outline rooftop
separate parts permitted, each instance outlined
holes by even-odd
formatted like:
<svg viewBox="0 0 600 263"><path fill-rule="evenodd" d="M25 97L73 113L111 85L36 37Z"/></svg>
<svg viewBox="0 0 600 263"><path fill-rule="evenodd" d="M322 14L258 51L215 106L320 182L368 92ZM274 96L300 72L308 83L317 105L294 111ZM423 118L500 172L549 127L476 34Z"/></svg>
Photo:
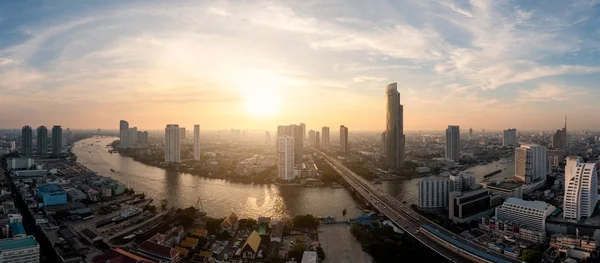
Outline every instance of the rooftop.
<svg viewBox="0 0 600 263"><path fill-rule="evenodd" d="M26 233L22 224L17 222L13 222L15 223L10 223L8 224L10 229L11 229L14 236L21 235L26 235Z"/></svg>
<svg viewBox="0 0 600 263"><path fill-rule="evenodd" d="M56 184L46 184L48 185L43 185L38 187L38 190L41 192L46 193L50 193L65 192L63 188L60 185Z"/></svg>
<svg viewBox="0 0 600 263"><path fill-rule="evenodd" d="M547 210L549 205L547 203L539 201L527 201L520 199L512 197L506 200L505 203L532 208L539 210Z"/></svg>
<svg viewBox="0 0 600 263"><path fill-rule="evenodd" d="M504 181L506 182L494 183L489 184L488 183L487 188L493 187L491 188L498 188L506 190L512 190L522 185L521 183L515 182L508 182Z"/></svg>
<svg viewBox="0 0 600 263"><path fill-rule="evenodd" d="M12 250L38 246L37 242L33 236L29 236L24 238L4 239L0 240L0 251Z"/></svg>

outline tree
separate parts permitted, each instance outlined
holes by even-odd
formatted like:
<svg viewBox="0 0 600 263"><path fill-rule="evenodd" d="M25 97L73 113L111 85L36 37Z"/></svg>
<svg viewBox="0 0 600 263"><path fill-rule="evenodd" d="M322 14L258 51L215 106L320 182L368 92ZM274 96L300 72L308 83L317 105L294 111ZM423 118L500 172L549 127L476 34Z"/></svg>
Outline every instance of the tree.
<svg viewBox="0 0 600 263"><path fill-rule="evenodd" d="M325 254L322 248L323 247L318 247L316 251L317 251L318 258L321 260L324 260L325 258Z"/></svg>
<svg viewBox="0 0 600 263"><path fill-rule="evenodd" d="M532 263L541 262L541 255L540 251L532 249L524 249L522 252L521 256L521 260L526 261L524 262Z"/></svg>
<svg viewBox="0 0 600 263"><path fill-rule="evenodd" d="M216 235L216 240L221 241L227 240L231 238L231 236L228 231L224 231L219 233Z"/></svg>
<svg viewBox="0 0 600 263"><path fill-rule="evenodd" d="M290 259L294 258L297 262L301 262L303 254L306 249L302 243L296 243L291 249L288 253L288 259Z"/></svg>
<svg viewBox="0 0 600 263"><path fill-rule="evenodd" d="M209 234L212 234L210 235L216 234L221 224L225 219L226 218L221 218L223 219L207 219L205 223L206 228Z"/></svg>
<svg viewBox="0 0 600 263"><path fill-rule="evenodd" d="M257 226L258 223L257 220L256 220L252 218L245 218L247 219L242 219L238 221L239 227L241 228L248 229L252 229Z"/></svg>
<svg viewBox="0 0 600 263"><path fill-rule="evenodd" d="M296 216L292 219L292 223L294 227L299 228L310 228L314 229L318 226L318 222L314 217L313 215L309 214L305 215L300 215Z"/></svg>

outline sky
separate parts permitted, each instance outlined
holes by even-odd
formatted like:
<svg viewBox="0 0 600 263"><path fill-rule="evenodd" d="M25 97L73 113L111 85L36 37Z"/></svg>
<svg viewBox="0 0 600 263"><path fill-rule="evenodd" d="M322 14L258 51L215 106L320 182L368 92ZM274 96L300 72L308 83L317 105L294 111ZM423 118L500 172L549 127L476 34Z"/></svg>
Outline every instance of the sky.
<svg viewBox="0 0 600 263"><path fill-rule="evenodd" d="M397 81L404 110L404 127L408 130L442 130L448 125L459 125L464 129L555 129L563 126L564 116L568 115L570 129L600 129L600 87L600 1L513 1L389 0L217 1L34 1L4 0L0 5L0 128L57 124L74 128L117 128L121 118L140 129L160 129L170 122L189 127L198 122L204 129L236 128L273 129L279 124L306 123L308 129L345 124L351 130L383 130L385 126L385 86Z"/></svg>

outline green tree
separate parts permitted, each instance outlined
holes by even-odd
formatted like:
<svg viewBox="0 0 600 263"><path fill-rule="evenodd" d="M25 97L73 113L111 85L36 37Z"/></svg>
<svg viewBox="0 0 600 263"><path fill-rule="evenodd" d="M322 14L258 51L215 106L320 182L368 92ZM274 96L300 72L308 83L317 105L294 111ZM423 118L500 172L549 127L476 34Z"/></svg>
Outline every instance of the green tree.
<svg viewBox="0 0 600 263"><path fill-rule="evenodd" d="M305 215L300 215L296 216L292 219L292 223L294 227L299 228L309 228L316 229L319 223L317 219L315 219L313 215L309 214Z"/></svg>
<svg viewBox="0 0 600 263"><path fill-rule="evenodd" d="M209 234L213 235L216 234L221 224L225 219L226 218L221 218L223 219L207 219L205 223L206 228Z"/></svg>
<svg viewBox="0 0 600 263"><path fill-rule="evenodd" d="M252 229L256 227L258 224L257 220L256 220L252 218L247 218L245 219L240 219L238 223L240 228L248 229Z"/></svg>
<svg viewBox="0 0 600 263"><path fill-rule="evenodd" d="M301 243L298 243L294 245L288 253L288 259L290 259L294 258L297 262L301 262L304 251L306 251L306 250L305 246Z"/></svg>
<svg viewBox="0 0 600 263"><path fill-rule="evenodd" d="M524 249L521 254L521 260L522 260L529 263L534 263L541 262L541 252L537 250L531 249Z"/></svg>

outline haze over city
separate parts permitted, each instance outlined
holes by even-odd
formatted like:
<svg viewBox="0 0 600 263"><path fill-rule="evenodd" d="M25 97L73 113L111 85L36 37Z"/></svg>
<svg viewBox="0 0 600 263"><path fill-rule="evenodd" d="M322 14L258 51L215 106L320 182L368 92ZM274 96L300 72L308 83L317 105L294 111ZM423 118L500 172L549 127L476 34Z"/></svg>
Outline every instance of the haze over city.
<svg viewBox="0 0 600 263"><path fill-rule="evenodd" d="M0 13L0 101L4 106L0 119L0 128L16 128L28 124L60 124L64 127L85 128L115 128L119 119L127 119L146 129L162 129L166 123L194 124L201 123L204 129L237 128L273 129L277 124L303 121L313 127L345 125L354 130L383 130L385 126L385 86L396 81L405 110L405 130L443 130L448 124L487 129L555 129L563 126L563 115L569 115L571 129L600 129L600 120L596 119L600 67L598 58L599 32L596 1L527 2L505 1L350 1L244 1L240 2L222 1L105 1L93 3L75 1L45 2L1 1Z"/></svg>

